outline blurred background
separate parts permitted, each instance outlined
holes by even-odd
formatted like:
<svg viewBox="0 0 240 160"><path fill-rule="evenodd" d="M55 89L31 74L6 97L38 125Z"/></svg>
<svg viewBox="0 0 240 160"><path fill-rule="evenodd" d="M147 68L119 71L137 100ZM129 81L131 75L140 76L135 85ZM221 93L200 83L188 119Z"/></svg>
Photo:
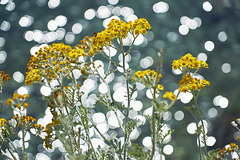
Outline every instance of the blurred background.
<svg viewBox="0 0 240 160"><path fill-rule="evenodd" d="M211 82L211 86L204 88L200 95L199 106L203 111L208 133L208 149L221 148L231 142L235 142L240 133L230 123L240 116L239 110L240 82L240 37L240 0L220 0L198 1L187 0L181 1L169 0L165 1L149 0L69 0L0 0L0 69L9 74L12 79L4 88L3 102L15 92L30 94L28 114L36 118L40 118L39 122L44 123L45 119L46 102L40 100L40 96L49 94L48 88L35 84L30 87L24 85L25 68L31 55L43 45L60 42L74 46L86 36L93 36L93 32L102 31L112 17L117 17L125 21L133 21L139 18L146 18L152 26L151 30L145 35L138 38L131 54L128 58L128 64L134 70L157 69L157 55L161 47L164 52L162 73L163 77L161 81L166 90L176 91L181 76L178 72L172 71L171 64L174 59L178 59L186 53L190 53L209 64L209 69L203 69L199 72L203 77ZM194 134L195 126L193 116L183 107L190 105L192 96L184 93L181 97L179 102L164 115L166 126L176 131L166 141L163 147L163 152L166 160L176 160L197 159L198 155L197 140ZM40 138L36 138L27 150L34 155L42 156L46 159L60 159L63 150L57 142L53 150L47 151L42 147ZM133 115L147 113L150 106L151 108L150 98L147 90L139 85L137 100L138 108L133 109ZM149 122L135 132L135 142L148 147L149 143ZM0 117L11 118L14 113L5 105L5 111L0 113ZM88 82L94 86L89 89L89 99L95 95L90 92L95 89L101 92L101 87L97 88L98 82ZM114 75L110 84L118 83L123 79L118 75ZM111 126L104 132L109 132L114 129L114 124L109 124L107 119L111 118L106 114L106 124ZM113 93L117 92L116 86L112 86ZM121 59L114 51L114 58ZM100 112L96 107L96 113Z"/></svg>

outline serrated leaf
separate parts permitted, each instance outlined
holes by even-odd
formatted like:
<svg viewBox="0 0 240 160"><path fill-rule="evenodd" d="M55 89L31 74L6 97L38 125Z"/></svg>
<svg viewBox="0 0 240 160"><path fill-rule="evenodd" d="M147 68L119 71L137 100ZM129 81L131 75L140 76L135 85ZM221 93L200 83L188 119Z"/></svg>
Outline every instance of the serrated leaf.
<svg viewBox="0 0 240 160"><path fill-rule="evenodd" d="M152 104L153 102L153 106L156 110L156 111L160 112L164 112L168 110L168 106L167 108L168 104L166 101L161 101L153 100Z"/></svg>

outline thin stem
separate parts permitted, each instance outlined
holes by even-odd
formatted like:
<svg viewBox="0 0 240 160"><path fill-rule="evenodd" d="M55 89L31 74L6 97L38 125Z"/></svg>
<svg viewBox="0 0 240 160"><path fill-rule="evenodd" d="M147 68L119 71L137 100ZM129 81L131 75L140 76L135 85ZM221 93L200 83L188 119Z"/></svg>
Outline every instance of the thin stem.
<svg viewBox="0 0 240 160"><path fill-rule="evenodd" d="M93 61L93 58L90 59L93 66L93 68L94 68L96 73L105 84L107 87L108 93L107 91L110 102L111 104L113 101L111 95L110 87L109 86L105 79L105 78L102 77L96 68L96 67ZM120 127L121 127L121 130L124 131L124 128L123 130L122 125L119 119L116 111L114 109L114 112L115 114Z"/></svg>
<svg viewBox="0 0 240 160"><path fill-rule="evenodd" d="M25 131L26 130L22 129L22 144L23 148L22 153L22 159L24 160L28 157L25 157L25 149L26 151L25 144Z"/></svg>
<svg viewBox="0 0 240 160"><path fill-rule="evenodd" d="M138 36L134 37L133 36L133 41L127 52L126 51L125 56L129 54L135 41ZM122 48L122 45L121 46Z"/></svg>
<svg viewBox="0 0 240 160"><path fill-rule="evenodd" d="M17 159L14 155L12 151L8 145L7 146L6 142L4 142L5 147L7 148L14 160L18 160Z"/></svg>
<svg viewBox="0 0 240 160"><path fill-rule="evenodd" d="M198 149L199 147L199 151L200 155L199 153L200 157L200 160L202 160L202 154L201 145L200 134L197 135L198 143L199 146ZM197 122L196 125L197 127Z"/></svg>
<svg viewBox="0 0 240 160"><path fill-rule="evenodd" d="M65 98L65 94L63 93L65 93L63 87L63 82L61 82L58 80L59 85L60 83L62 94L64 105L64 107L66 111L67 115L69 115L68 108L67 107L67 103Z"/></svg>
<svg viewBox="0 0 240 160"><path fill-rule="evenodd" d="M90 118L88 119L91 123L91 124L96 130L102 138L106 141L107 140L105 136L101 133L92 120ZM78 115L81 116L80 112L78 111L80 110L76 110Z"/></svg>
<svg viewBox="0 0 240 160"><path fill-rule="evenodd" d="M115 62L106 55L103 53L101 54L114 65L118 67L124 67L120 65Z"/></svg>
<svg viewBox="0 0 240 160"><path fill-rule="evenodd" d="M110 102L114 101L112 100L110 88L107 82L106 82L105 78L102 77L96 68L94 62L93 63L93 58L91 58L91 63L93 64L93 68L95 69L97 77L98 75L100 79L104 82L107 87L108 92L108 96L110 100Z"/></svg>
<svg viewBox="0 0 240 160"><path fill-rule="evenodd" d="M18 151L14 145L9 138L5 139L9 142L15 151L15 153L16 151L18 155L20 155Z"/></svg>
<svg viewBox="0 0 240 160"><path fill-rule="evenodd" d="M65 97L65 92L63 88L63 82L58 81L59 85L60 83L62 94L64 105L64 107L69 118L71 118L71 120L72 120L71 116L68 111L67 105L67 101ZM67 134L71 142L70 148L71 146L71 151L74 152L74 147L73 146L71 137L72 137L70 133L68 132L71 131L67 128L66 131ZM76 143L76 142L75 138L73 141ZM73 131L73 127L72 125L72 129ZM65 126L67 127L67 125Z"/></svg>
<svg viewBox="0 0 240 160"><path fill-rule="evenodd" d="M96 158L97 160L98 158L97 153L96 152L91 141L89 134L89 130L87 129L86 131L88 139L88 141L93 151L94 155Z"/></svg>
<svg viewBox="0 0 240 160"><path fill-rule="evenodd" d="M152 160L154 156L155 151L156 135L155 131L156 127L155 129L156 113L155 114L156 110L153 104L152 114L152 118L151 116L152 120L152 149L151 156L150 160ZM162 55L163 51L164 50L160 49L160 55L161 53L157 72L157 77L155 81L155 83L153 89L154 90L153 97L153 102L156 101L157 87L158 83L160 78L159 77L160 71L161 73L162 63Z"/></svg>
<svg viewBox="0 0 240 160"><path fill-rule="evenodd" d="M192 94L194 95L194 104L196 108L196 111L202 125L202 130L203 138L204 146L205 156L207 153L207 147L206 140L206 136L205 132L206 134L205 130L203 120L202 114L200 113L197 102L197 99L200 92L198 92L197 95ZM200 140L200 136L199 134L199 138ZM199 145L200 147L200 142Z"/></svg>
<svg viewBox="0 0 240 160"><path fill-rule="evenodd" d="M89 135L89 128L87 123L87 125L83 124L84 129L85 129L88 140L88 142L90 145L93 151L93 153L96 158L97 160L98 158L97 153L96 152L91 141L91 139ZM84 119L85 117L87 122L88 122L87 119L88 119L86 111L84 109Z"/></svg>
<svg viewBox="0 0 240 160"><path fill-rule="evenodd" d="M108 67L106 74L107 72L107 74L110 73L111 65L111 61L110 62L109 60ZM109 58L110 60L113 60L111 58L111 54L110 49L108 46Z"/></svg>
<svg viewBox="0 0 240 160"><path fill-rule="evenodd" d="M2 90L3 88L4 87L0 86L0 111L1 113L4 109L3 110L2 97Z"/></svg>
<svg viewBox="0 0 240 160"><path fill-rule="evenodd" d="M129 76L126 69L125 60L126 62L125 57L126 59L124 52L123 46L122 39L119 39L120 44L121 48L122 55L123 61L123 72L126 80L127 94L127 109L126 118L126 122L127 124L129 117L128 119L130 107L130 99L129 84ZM125 126L125 130L124 133L125 131L124 135L125 133L124 140L124 158L122 159L126 160L126 150L128 142L127 143L128 139L128 136L130 135L128 135L126 127ZM132 44L127 53L131 52L130 51L131 46L132 48L133 43Z"/></svg>
<svg viewBox="0 0 240 160"><path fill-rule="evenodd" d="M107 45L109 46L117 50L117 51L121 51L122 50L110 44Z"/></svg>
<svg viewBox="0 0 240 160"><path fill-rule="evenodd" d="M200 155L199 153L200 159L201 160L202 160L202 152L201 147L200 134L197 133L198 147L199 151ZM197 117L193 114L192 114L195 120L196 128L198 128L198 122Z"/></svg>
<svg viewBox="0 0 240 160"><path fill-rule="evenodd" d="M14 160L18 160L17 159L14 155L10 147L8 147L10 146L5 143L7 142L5 142L3 137L1 133L0 136L2 140L3 141L5 146L13 158Z"/></svg>

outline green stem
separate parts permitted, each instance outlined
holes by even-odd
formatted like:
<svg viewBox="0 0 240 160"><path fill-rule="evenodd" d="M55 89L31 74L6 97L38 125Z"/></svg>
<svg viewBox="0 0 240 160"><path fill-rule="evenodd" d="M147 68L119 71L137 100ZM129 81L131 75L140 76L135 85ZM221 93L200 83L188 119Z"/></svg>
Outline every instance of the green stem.
<svg viewBox="0 0 240 160"><path fill-rule="evenodd" d="M110 100L110 103L113 101L111 95L110 87L109 86L105 79L105 78L102 77L96 68L92 58L91 57L91 62L95 70L97 77L98 75L100 79L104 82L107 87L108 92L108 96Z"/></svg>
<svg viewBox="0 0 240 160"><path fill-rule="evenodd" d="M200 135L201 134L197 133L198 147L200 155L199 153L200 159L201 160L202 160L202 155L201 144ZM196 128L198 128L198 121L196 116L192 113L193 116L195 120Z"/></svg>
<svg viewBox="0 0 240 160"><path fill-rule="evenodd" d="M1 85L0 87L0 112L2 112L4 110L2 102L2 89L3 89Z"/></svg>
<svg viewBox="0 0 240 160"><path fill-rule="evenodd" d="M207 147L206 138L206 134L204 126L203 119L202 115L199 110L197 101L200 91L198 91L196 95L192 92L194 100L194 104L196 108L197 115L199 118L202 125L203 142L204 144L204 155L207 155ZM200 145L201 140L200 133L198 138L199 142L199 147L200 149L201 150L201 146ZM196 122L196 126L198 127L197 120ZM202 153L200 150L200 155L202 154Z"/></svg>
<svg viewBox="0 0 240 160"><path fill-rule="evenodd" d="M126 70L125 60L125 56L123 48L122 40L120 39L119 39L121 47L122 56L123 60L123 72L126 80L127 94L127 102L128 100L127 107L126 118L126 122L127 124L129 117L128 119L130 107L130 100L129 85L129 76ZM128 139L129 134L128 134L125 126L125 130L124 133L125 131L124 135L125 133L124 140L124 154L123 152L124 158L122 159L126 160L126 150L128 142L127 143ZM130 52L130 50L127 51ZM131 47L133 44L132 42L132 44Z"/></svg>
<svg viewBox="0 0 240 160"><path fill-rule="evenodd" d="M198 92L197 95L194 95L194 103L196 108L197 114L199 118L202 125L202 130L203 138L204 146L205 156L207 153L207 149L206 138L206 134L204 126L202 114L200 113L197 102L197 99L200 92ZM199 134L199 138L200 140L200 136ZM199 145L200 147L200 142Z"/></svg>
<svg viewBox="0 0 240 160"><path fill-rule="evenodd" d="M5 142L3 137L1 133L0 135L1 139L4 143L5 146L13 158L14 160L18 160L17 159L14 155L11 149L8 144L5 143L7 142ZM0 146L0 148L1 148L1 147Z"/></svg>
<svg viewBox="0 0 240 160"><path fill-rule="evenodd" d="M92 125L103 139L105 140L103 141L107 141L106 137L101 133L92 120L89 118L88 120L90 121ZM97 157L97 156L96 152L95 152L92 144L90 139L89 135L87 135L89 139L90 144L91 142L91 147L92 147L95 154L96 159ZM76 110L78 115L81 116L82 116L79 111L80 110ZM86 129L85 126L84 128ZM87 133L88 133L88 132L87 131Z"/></svg>
<svg viewBox="0 0 240 160"><path fill-rule="evenodd" d="M26 154L25 151L26 153L25 143L25 131L26 130L22 129L22 144L23 148L22 153L22 159L25 160L28 158L26 156L25 158Z"/></svg>
<svg viewBox="0 0 240 160"><path fill-rule="evenodd" d="M152 148L150 160L152 160L154 156L155 150L156 137L155 128L156 114L156 110L153 104L152 114L152 118L151 116L152 120ZM157 73L157 77L155 81L154 88L153 86L154 91L153 96L153 102L156 101L157 87L159 80L160 79L158 75L160 74L162 66L162 54L163 52L161 48L160 50L160 54L161 52L158 68ZM161 155L160 156L161 158Z"/></svg>
<svg viewBox="0 0 240 160"><path fill-rule="evenodd" d="M83 124L84 129L85 129L88 140L88 142L90 145L93 151L95 158L98 159L97 153L96 152L91 141L91 139L89 135L89 129L88 124ZM87 114L85 109L84 112L84 117L83 117L86 121L84 122L88 122L88 119Z"/></svg>
<svg viewBox="0 0 240 160"><path fill-rule="evenodd" d="M122 66L119 64L118 64L111 59L106 55L103 53L101 54L114 65L118 67L124 67Z"/></svg>
<svg viewBox="0 0 240 160"><path fill-rule="evenodd" d="M202 160L202 154L201 145L200 134L197 134L198 144L199 151L200 155L199 153L200 157L200 160ZM198 128L197 122L196 120L196 125Z"/></svg>
<svg viewBox="0 0 240 160"><path fill-rule="evenodd" d="M58 83L60 84L62 93L63 100L64 106L65 109L68 117L71 118L71 120L70 118L71 122L72 124L72 119L70 113L69 113L67 105L67 102L65 96L65 92L63 88L63 78L61 82L59 80ZM66 131L67 134L69 138L71 143L70 148L71 146L71 150L74 154L74 148L72 142L72 141L76 143L76 140L74 139L73 141L71 137L72 137L70 133L69 134L70 129L68 129L68 126L64 126L67 128ZM71 124L72 127L71 129L73 130L73 126Z"/></svg>
<svg viewBox="0 0 240 160"><path fill-rule="evenodd" d="M97 160L98 158L97 153L96 152L91 141L89 134L89 130L87 129L86 131L88 139L88 143L89 142L92 149L95 157L96 157Z"/></svg>
<svg viewBox="0 0 240 160"><path fill-rule="evenodd" d="M20 155L18 151L14 145L9 138L5 139L9 142L7 143L10 143L15 152L17 152L18 155Z"/></svg>
<svg viewBox="0 0 240 160"><path fill-rule="evenodd" d="M17 159L14 155L12 151L8 145L7 146L6 142L4 142L5 147L6 147L13 158L14 160L18 160Z"/></svg>

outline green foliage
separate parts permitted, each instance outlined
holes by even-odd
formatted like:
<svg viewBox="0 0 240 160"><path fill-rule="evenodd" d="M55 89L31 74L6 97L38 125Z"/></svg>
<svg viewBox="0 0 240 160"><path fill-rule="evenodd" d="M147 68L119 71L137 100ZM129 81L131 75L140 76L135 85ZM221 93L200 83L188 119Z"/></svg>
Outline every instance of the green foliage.
<svg viewBox="0 0 240 160"><path fill-rule="evenodd" d="M205 160L215 160L217 155L220 150L221 149L215 149L208 151L208 152L206 156L204 156Z"/></svg>
<svg viewBox="0 0 240 160"><path fill-rule="evenodd" d="M139 144L132 143L130 147L128 149L128 155L132 158L136 159L137 160L145 160L149 159L149 151L145 151L142 146L137 145Z"/></svg>
<svg viewBox="0 0 240 160"><path fill-rule="evenodd" d="M167 105L168 107L168 103L165 101L163 101L153 100L153 106L156 110L156 111L160 112L158 113L164 112L168 110Z"/></svg>
<svg viewBox="0 0 240 160"><path fill-rule="evenodd" d="M134 130L132 129L135 129L137 125L137 120L133 120L126 122L125 127L125 132L130 133Z"/></svg>

